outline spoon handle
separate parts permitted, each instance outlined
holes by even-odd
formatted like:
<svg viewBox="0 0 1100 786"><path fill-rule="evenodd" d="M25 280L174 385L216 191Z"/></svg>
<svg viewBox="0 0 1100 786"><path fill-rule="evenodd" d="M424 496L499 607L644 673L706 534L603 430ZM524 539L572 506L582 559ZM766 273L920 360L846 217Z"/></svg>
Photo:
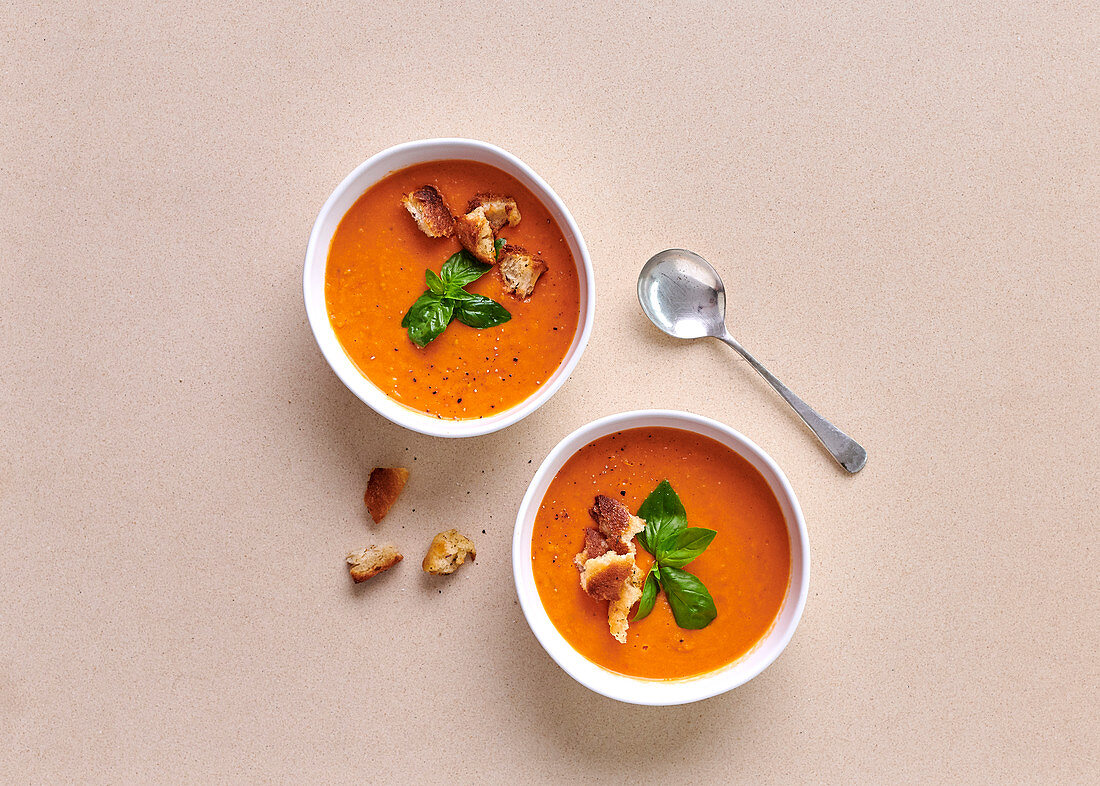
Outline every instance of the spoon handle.
<svg viewBox="0 0 1100 786"><path fill-rule="evenodd" d="M788 403L810 428L837 462L846 470L851 473L859 472L865 465L867 457L865 449L813 409L774 376L731 336L727 333L716 337L737 351Z"/></svg>

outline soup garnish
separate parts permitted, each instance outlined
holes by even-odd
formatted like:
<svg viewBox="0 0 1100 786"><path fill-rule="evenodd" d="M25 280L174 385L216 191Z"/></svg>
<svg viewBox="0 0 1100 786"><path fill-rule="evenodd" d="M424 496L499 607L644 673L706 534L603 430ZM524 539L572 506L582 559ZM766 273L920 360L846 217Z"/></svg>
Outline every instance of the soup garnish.
<svg viewBox="0 0 1100 786"><path fill-rule="evenodd" d="M480 262L464 250L449 257L438 275L429 268L424 272L428 289L416 300L402 319L401 326L406 328L410 340L422 348L436 338L456 319L467 326L480 329L494 327L510 320L512 314L499 303L485 296L468 292L464 289L492 268Z"/></svg>
<svg viewBox="0 0 1100 786"><path fill-rule="evenodd" d="M646 578L635 620L640 620L649 614L656 600L658 588L663 589L677 624L682 628L696 630L706 627L717 617L717 610L713 599L703 582L683 568L706 550L717 534L715 530L698 527L688 527L685 508L669 482L666 478L651 493L639 509L639 517L645 520L647 526L638 536L644 548L654 556L654 562Z"/></svg>
<svg viewBox="0 0 1100 786"><path fill-rule="evenodd" d="M596 496L593 506L587 511L597 526L584 529L584 547L573 559L580 574L580 587L593 600L609 602L607 618L611 634L620 643L626 643L629 611L642 595L643 572L635 564L636 547L634 542L635 535L644 529L646 523L637 516L632 516L622 502L601 494Z"/></svg>
<svg viewBox="0 0 1100 786"><path fill-rule="evenodd" d="M521 215L514 197L481 192L471 198L464 215L453 215L440 191L429 183L402 197L402 202L422 232L432 238L455 237L469 254L489 267L497 264L506 290L521 300L530 297L538 278L549 268L544 261L531 254L523 246L511 245L496 234L506 226L519 226ZM436 306L437 313L441 314L447 309Z"/></svg>

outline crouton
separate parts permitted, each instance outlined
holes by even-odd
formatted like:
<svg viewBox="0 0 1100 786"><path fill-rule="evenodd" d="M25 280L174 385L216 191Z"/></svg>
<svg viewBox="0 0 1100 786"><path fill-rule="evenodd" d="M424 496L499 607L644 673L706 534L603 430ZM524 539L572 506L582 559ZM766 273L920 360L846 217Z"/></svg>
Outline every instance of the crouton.
<svg viewBox="0 0 1100 786"><path fill-rule="evenodd" d="M596 523L596 528L586 528L584 547L573 561L580 572L581 587L591 597L609 602L608 613L609 630L614 638L624 644L629 625L628 614L641 597L645 577L635 563L636 547L633 541L636 534L646 527L644 520L631 514L624 504L613 498L598 494L589 512Z"/></svg>
<svg viewBox="0 0 1100 786"><path fill-rule="evenodd" d="M637 551L633 541L634 537L646 527L645 520L631 514L623 503L613 498L598 494L589 513L596 523L599 531L613 547L617 544L626 548L632 556Z"/></svg>
<svg viewBox="0 0 1100 786"><path fill-rule="evenodd" d="M441 194L434 186L424 185L409 194L404 195L402 201L422 232L432 238L445 237L453 235L454 219Z"/></svg>
<svg viewBox="0 0 1100 786"><path fill-rule="evenodd" d="M645 577L642 571L635 565L629 579L624 583L619 597L609 602L608 618L610 631L613 637L621 643L625 643L626 635L629 625L629 614L634 605L641 599Z"/></svg>
<svg viewBox="0 0 1100 786"><path fill-rule="evenodd" d="M522 299L529 298L538 279L547 269L546 263L528 253L523 247L509 244L502 248L497 259L505 290Z"/></svg>
<svg viewBox="0 0 1100 786"><path fill-rule="evenodd" d="M463 216L454 217L454 233L461 245L480 261L491 266L497 262L496 255L495 241L491 225L485 214L484 208L479 207Z"/></svg>
<svg viewBox="0 0 1100 786"><path fill-rule="evenodd" d="M471 200L466 209L467 214L481 207L494 233L506 226L515 226L520 223L521 217L518 206L512 197L495 195L490 193L479 193Z"/></svg>
<svg viewBox="0 0 1100 786"><path fill-rule="evenodd" d="M403 556L392 546L381 546L371 545L361 551L349 553L346 558L350 575L355 583L360 583L376 575L389 569L402 560Z"/></svg>
<svg viewBox="0 0 1100 786"><path fill-rule="evenodd" d="M610 551L603 555L586 561L580 575L581 587L590 597L601 600L613 601L620 598L624 585L631 576L635 565L633 556L629 554L622 555Z"/></svg>
<svg viewBox="0 0 1100 786"><path fill-rule="evenodd" d="M425 572L436 575L444 575L453 573L465 562L467 555L472 560L476 559L476 552L474 543L455 529L436 534L423 560L422 567Z"/></svg>
<svg viewBox="0 0 1100 786"><path fill-rule="evenodd" d="M395 468L377 467L372 469L364 495L364 502L374 522L378 523L383 519L402 491L409 477L409 471L404 468Z"/></svg>
<svg viewBox="0 0 1100 786"><path fill-rule="evenodd" d="M575 556L574 563L577 568L582 571L587 561L602 556L612 550L607 541L599 531L594 528L585 528L585 543L582 551Z"/></svg>

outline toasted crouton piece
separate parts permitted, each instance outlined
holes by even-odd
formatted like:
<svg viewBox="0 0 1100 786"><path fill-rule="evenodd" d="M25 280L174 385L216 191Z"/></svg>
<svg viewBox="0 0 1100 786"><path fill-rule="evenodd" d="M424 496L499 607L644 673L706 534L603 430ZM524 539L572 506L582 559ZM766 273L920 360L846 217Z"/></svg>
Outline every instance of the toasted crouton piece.
<svg viewBox="0 0 1100 786"><path fill-rule="evenodd" d="M634 558L631 554L620 554L610 551L603 555L586 561L580 575L581 588L591 597L601 600L615 601L620 598L624 585L631 576L635 567Z"/></svg>
<svg viewBox="0 0 1100 786"><path fill-rule="evenodd" d="M403 197L402 201L422 232L433 238L452 236L453 232L454 219L440 192L433 185L424 185Z"/></svg>
<svg viewBox="0 0 1100 786"><path fill-rule="evenodd" d="M609 601L608 622L611 635L621 643L625 643L629 625L628 616L632 607L641 598L644 576L635 563L636 547L633 541L636 534L645 528L645 520L631 514L622 502L604 495L598 495L589 513L596 522L596 528L586 528L584 548L576 556L574 562L580 572L581 587L590 597Z"/></svg>
<svg viewBox="0 0 1100 786"><path fill-rule="evenodd" d="M644 520L631 514L624 504L618 500L604 495L598 495L589 513L597 524L597 528L610 544L623 546L626 550L619 553L636 554L636 549L633 540L636 534L644 530L646 524Z"/></svg>
<svg viewBox="0 0 1100 786"><path fill-rule="evenodd" d="M483 208L479 207L463 216L454 217L454 232L461 245L479 260L486 264L492 265L496 263L496 256L495 241L492 228L486 216Z"/></svg>
<svg viewBox="0 0 1100 786"><path fill-rule="evenodd" d="M371 545L361 551L349 553L346 558L349 568L349 572L355 583L360 583L380 573L389 569L402 560L403 556L392 546L381 546Z"/></svg>
<svg viewBox="0 0 1100 786"><path fill-rule="evenodd" d="M374 522L379 523L385 516L403 489L409 477L409 471L404 468L395 468L377 467L372 469L364 495L364 502Z"/></svg>
<svg viewBox="0 0 1100 786"><path fill-rule="evenodd" d="M472 560L476 559L476 552L474 542L454 529L439 533L435 536L422 563L422 567L425 572L436 575L444 575L453 573L465 562L467 555Z"/></svg>
<svg viewBox="0 0 1100 786"><path fill-rule="evenodd" d="M634 605L641 599L644 580L644 573L635 565L630 577L624 584L619 597L609 603L608 618L610 631L615 639L622 643L626 642L626 635L629 625L629 614Z"/></svg>
<svg viewBox="0 0 1100 786"><path fill-rule="evenodd" d="M585 542L583 550L575 556L574 563L578 569L583 571L585 564L588 560L602 556L612 550L611 546L601 533L597 530L593 528L585 528ZM621 553L627 553L625 549Z"/></svg>
<svg viewBox="0 0 1100 786"><path fill-rule="evenodd" d="M513 198L509 196L500 196L489 193L479 193L471 200L466 209L467 214L481 207L494 233L506 226L515 226L520 223L521 217L518 206Z"/></svg>
<svg viewBox="0 0 1100 786"><path fill-rule="evenodd" d="M530 254L522 247L508 244L501 249L498 258L500 273L503 280L505 289L521 299L526 299L530 296L538 279L547 269L546 263Z"/></svg>

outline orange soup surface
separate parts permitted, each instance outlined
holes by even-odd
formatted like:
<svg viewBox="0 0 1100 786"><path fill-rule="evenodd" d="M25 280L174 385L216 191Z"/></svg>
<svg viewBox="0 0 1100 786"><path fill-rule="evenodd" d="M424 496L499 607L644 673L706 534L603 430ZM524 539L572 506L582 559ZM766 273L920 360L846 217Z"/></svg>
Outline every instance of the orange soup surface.
<svg viewBox="0 0 1100 786"><path fill-rule="evenodd" d="M703 674L725 666L750 651L773 626L788 590L791 562L787 527L779 503L762 475L745 459L715 440L682 429L640 428L617 432L589 443L568 460L551 483L541 503L534 526L532 553L534 578L544 609L559 632L582 656L611 671L642 678L675 679ZM624 645L610 635L607 619L608 603L592 599L582 591L573 558L583 548L585 527L594 526L588 511L598 493L621 499L634 514L660 481L668 479L685 506L688 526L710 528L718 533L708 548L685 568L704 583L717 604L717 618L702 630L679 629L662 591L650 615L630 625ZM652 557L638 544L637 564L645 571L652 565Z"/></svg>
<svg viewBox="0 0 1100 786"><path fill-rule="evenodd" d="M579 320L579 283L577 269L561 229L538 199L512 176L485 163L452 160L419 164L390 174L367 190L340 221L330 246L325 279L326 307L337 338L356 367L390 397L411 408L442 419L469 419L492 416L529 398L554 374L572 343ZM400 323L410 306L426 290L425 269L438 273L446 259L461 249L454 238L431 238L421 232L401 201L404 195L427 183L437 187L453 212L462 212L475 193L488 192L515 198L522 217L517 227L505 227L497 234L539 256L548 266L527 302L507 294L495 267L466 289L491 298L511 312L511 321L489 329L475 329L456 321L424 348L415 346Z"/></svg>

